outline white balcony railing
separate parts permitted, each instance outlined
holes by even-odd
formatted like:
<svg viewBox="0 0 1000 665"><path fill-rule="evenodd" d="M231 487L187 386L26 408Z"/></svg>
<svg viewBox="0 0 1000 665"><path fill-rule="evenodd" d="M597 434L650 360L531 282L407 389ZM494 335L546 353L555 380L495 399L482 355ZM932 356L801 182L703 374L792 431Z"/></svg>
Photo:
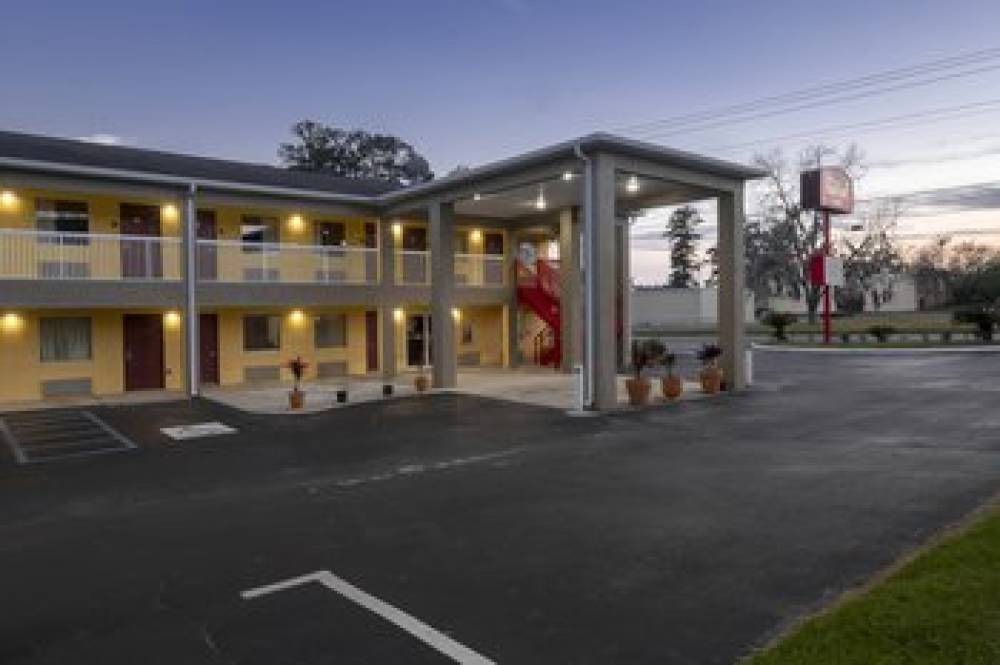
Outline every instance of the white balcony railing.
<svg viewBox="0 0 1000 665"><path fill-rule="evenodd" d="M500 287L505 284L505 263L503 255L471 254L455 254L455 276L456 284L460 286L473 286Z"/></svg>
<svg viewBox="0 0 1000 665"><path fill-rule="evenodd" d="M404 285L429 285L431 280L430 252L423 250L395 250L395 265L396 283Z"/></svg>
<svg viewBox="0 0 1000 665"><path fill-rule="evenodd" d="M128 280L167 281L180 279L181 254L180 239L170 237L58 232L11 229L0 229L0 279L75 280Z"/></svg>
<svg viewBox="0 0 1000 665"><path fill-rule="evenodd" d="M197 271L200 281L227 283L310 283L333 284L377 284L379 280L379 249L344 246L326 246L279 243L248 243L240 241L210 240L198 240Z"/></svg>

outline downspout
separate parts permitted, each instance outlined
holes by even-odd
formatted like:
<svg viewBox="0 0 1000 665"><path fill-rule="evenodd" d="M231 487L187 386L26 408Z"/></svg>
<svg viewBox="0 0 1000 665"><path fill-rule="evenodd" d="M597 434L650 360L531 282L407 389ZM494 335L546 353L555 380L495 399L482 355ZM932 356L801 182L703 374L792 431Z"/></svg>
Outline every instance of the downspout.
<svg viewBox="0 0 1000 665"><path fill-rule="evenodd" d="M584 366L582 374L583 384L581 392L581 408L586 409L593 409L594 345L594 325L592 313L594 309L594 285L592 245L593 233L593 163L591 158L584 153L579 143L573 145L576 157L584 162L584 238L582 255L584 279L584 305L585 335Z"/></svg>

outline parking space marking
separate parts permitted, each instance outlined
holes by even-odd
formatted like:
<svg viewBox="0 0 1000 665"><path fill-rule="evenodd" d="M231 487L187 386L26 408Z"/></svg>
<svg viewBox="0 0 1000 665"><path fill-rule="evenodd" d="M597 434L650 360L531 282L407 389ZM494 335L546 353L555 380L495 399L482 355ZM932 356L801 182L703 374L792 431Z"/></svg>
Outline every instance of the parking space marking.
<svg viewBox="0 0 1000 665"><path fill-rule="evenodd" d="M495 665L495 662L479 654L405 612L373 596L326 570L322 570L244 591L240 595L245 601L312 583L320 584L361 606L395 625L455 661L464 665Z"/></svg>

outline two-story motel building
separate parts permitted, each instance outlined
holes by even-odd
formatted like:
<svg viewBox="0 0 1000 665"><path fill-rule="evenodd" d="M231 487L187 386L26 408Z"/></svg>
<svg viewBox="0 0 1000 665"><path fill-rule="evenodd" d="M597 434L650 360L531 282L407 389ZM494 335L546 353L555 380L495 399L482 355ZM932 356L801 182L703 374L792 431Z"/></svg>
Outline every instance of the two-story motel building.
<svg viewBox="0 0 1000 665"><path fill-rule="evenodd" d="M587 405L599 409L616 404L616 369L627 358L628 218L640 209L710 197L718 201L720 274L719 331L729 383L736 390L744 385L742 209L744 182L761 174L743 166L598 133L434 181L407 186L154 151L14 133L0 133L0 402L164 389L197 394L205 384L232 385L288 380L286 361L300 354L309 364L309 378L361 375L391 378L410 369L431 365L434 386L455 387L459 366L512 367L523 364L584 365Z"/></svg>

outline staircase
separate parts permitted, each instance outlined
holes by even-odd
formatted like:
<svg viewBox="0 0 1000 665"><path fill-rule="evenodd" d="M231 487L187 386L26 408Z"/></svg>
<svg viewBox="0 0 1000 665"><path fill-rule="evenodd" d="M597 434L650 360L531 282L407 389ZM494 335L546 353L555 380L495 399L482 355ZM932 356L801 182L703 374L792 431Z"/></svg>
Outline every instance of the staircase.
<svg viewBox="0 0 1000 665"><path fill-rule="evenodd" d="M531 309L548 327L537 334L534 341L535 364L560 368L562 358L561 339L560 295L560 284L558 262L544 259L537 259L533 265L518 261L517 291L519 303Z"/></svg>

